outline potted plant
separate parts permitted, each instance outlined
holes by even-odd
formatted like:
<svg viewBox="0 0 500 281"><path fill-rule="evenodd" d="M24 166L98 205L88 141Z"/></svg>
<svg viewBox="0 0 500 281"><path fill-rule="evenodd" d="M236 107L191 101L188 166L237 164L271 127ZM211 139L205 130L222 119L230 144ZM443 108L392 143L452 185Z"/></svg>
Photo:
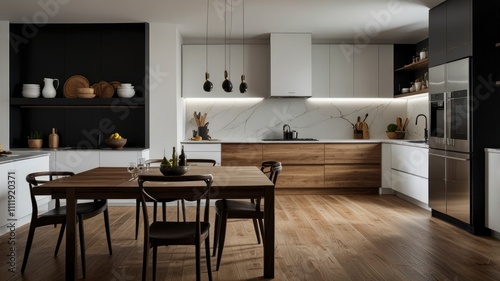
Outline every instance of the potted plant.
<svg viewBox="0 0 500 281"><path fill-rule="evenodd" d="M28 138L28 147L31 148L41 148L43 143L42 134L38 131L32 131L29 137Z"/></svg>

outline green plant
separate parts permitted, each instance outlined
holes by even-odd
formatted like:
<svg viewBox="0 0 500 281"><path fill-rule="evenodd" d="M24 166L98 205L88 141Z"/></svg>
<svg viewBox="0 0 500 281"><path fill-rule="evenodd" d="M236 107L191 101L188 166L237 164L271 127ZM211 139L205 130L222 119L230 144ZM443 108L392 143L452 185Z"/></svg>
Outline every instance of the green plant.
<svg viewBox="0 0 500 281"><path fill-rule="evenodd" d="M40 139L42 138L42 134L38 131L34 130L36 131L32 131L30 135L30 139Z"/></svg>
<svg viewBox="0 0 500 281"><path fill-rule="evenodd" d="M395 132L397 130L397 126L396 124L392 124L392 123L388 125L387 128L387 132Z"/></svg>

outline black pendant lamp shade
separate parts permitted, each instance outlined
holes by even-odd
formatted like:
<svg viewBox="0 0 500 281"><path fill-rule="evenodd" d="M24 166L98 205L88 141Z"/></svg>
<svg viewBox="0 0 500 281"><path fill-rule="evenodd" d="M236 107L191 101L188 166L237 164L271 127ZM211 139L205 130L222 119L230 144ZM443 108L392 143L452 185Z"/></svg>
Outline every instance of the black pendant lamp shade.
<svg viewBox="0 0 500 281"><path fill-rule="evenodd" d="M229 93L232 92L233 88L233 84L232 83L229 79L227 70L225 71L224 72L224 81L222 83L222 87L224 91Z"/></svg>
<svg viewBox="0 0 500 281"><path fill-rule="evenodd" d="M203 87L204 91L209 92L213 89L213 84L209 79L209 74L207 71L205 74L205 80L206 80L203 85Z"/></svg>
<svg viewBox="0 0 500 281"><path fill-rule="evenodd" d="M246 82L245 81L245 75L241 75L241 83L239 87L240 93L246 93L248 89L248 86Z"/></svg>

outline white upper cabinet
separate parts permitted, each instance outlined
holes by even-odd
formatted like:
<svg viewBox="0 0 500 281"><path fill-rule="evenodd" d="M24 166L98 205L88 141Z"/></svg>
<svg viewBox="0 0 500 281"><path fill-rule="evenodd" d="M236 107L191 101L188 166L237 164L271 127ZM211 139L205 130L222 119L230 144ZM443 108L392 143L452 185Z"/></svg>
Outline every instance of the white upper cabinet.
<svg viewBox="0 0 500 281"><path fill-rule="evenodd" d="M269 91L270 68L269 63L269 45L245 45L244 51L243 45L208 45L208 71L210 75L210 80L213 84L213 88L211 92L204 92L203 85L205 81L207 50L205 45L183 45L182 50L182 89L183 97L202 97L211 98L218 97L235 98L258 97L269 97ZM233 91L229 94L222 89L222 83L224 79L224 70L228 70L229 78L233 85ZM243 94L240 93L239 88L242 73L246 76L246 82L248 86L247 92ZM243 64L246 70L243 73ZM244 52L244 62L243 59L243 53Z"/></svg>
<svg viewBox="0 0 500 281"><path fill-rule="evenodd" d="M378 98L393 97L393 45L363 45L341 44L333 44L329 46L329 54L326 50L326 45L313 45L312 51L313 63L313 97L350 98L354 97L358 98ZM328 75L325 75L327 62L329 65ZM325 90L328 84L329 89L328 94Z"/></svg>
<svg viewBox="0 0 500 281"><path fill-rule="evenodd" d="M321 97L326 98L330 97L330 45L322 45L318 44L312 46L312 89L313 97Z"/></svg>
<svg viewBox="0 0 500 281"><path fill-rule="evenodd" d="M353 45L339 44L341 45L330 45L330 96L335 98L354 97L354 70L353 55L354 49Z"/></svg>
<svg viewBox="0 0 500 281"><path fill-rule="evenodd" d="M295 33L271 33L270 37L271 63L271 97L310 97L312 94L312 53L311 34Z"/></svg>

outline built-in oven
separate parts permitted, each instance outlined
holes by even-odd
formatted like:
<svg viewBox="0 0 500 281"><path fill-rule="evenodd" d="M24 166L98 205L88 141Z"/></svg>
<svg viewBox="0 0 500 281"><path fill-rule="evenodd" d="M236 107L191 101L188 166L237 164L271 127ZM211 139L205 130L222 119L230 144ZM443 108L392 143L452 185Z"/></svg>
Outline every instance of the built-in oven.
<svg viewBox="0 0 500 281"><path fill-rule="evenodd" d="M429 95L429 108L430 122L429 126L430 130L429 135L429 146L434 148L441 149L445 149L446 142L445 129L445 118L446 114L445 109L445 93L435 93Z"/></svg>

